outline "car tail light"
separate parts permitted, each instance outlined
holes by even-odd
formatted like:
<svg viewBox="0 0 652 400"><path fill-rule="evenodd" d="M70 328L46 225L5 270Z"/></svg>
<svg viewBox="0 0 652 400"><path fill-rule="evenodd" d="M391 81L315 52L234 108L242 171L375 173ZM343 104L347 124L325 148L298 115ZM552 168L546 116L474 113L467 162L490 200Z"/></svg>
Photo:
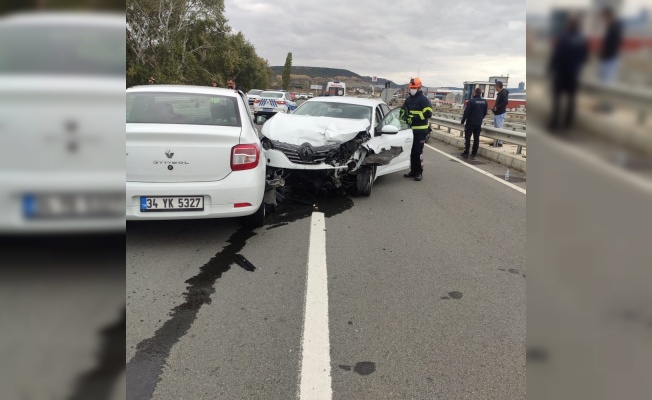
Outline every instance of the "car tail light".
<svg viewBox="0 0 652 400"><path fill-rule="evenodd" d="M234 206L234 208L237 208L248 207L252 205L249 203L235 203Z"/></svg>
<svg viewBox="0 0 652 400"><path fill-rule="evenodd" d="M254 99L254 103L258 103L261 101L258 99Z"/></svg>
<svg viewBox="0 0 652 400"><path fill-rule="evenodd" d="M276 103L280 105L285 105L286 102L284 101L277 101Z"/></svg>
<svg viewBox="0 0 652 400"><path fill-rule="evenodd" d="M259 163L260 150L257 144L242 144L242 145L233 146L231 156L231 169L234 171L247 170L255 168Z"/></svg>

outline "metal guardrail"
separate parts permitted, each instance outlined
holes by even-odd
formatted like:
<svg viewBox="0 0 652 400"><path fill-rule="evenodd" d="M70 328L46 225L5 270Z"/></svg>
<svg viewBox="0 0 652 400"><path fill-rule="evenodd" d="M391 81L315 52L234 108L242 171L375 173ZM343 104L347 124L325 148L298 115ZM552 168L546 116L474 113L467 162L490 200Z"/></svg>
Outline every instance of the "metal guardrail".
<svg viewBox="0 0 652 400"><path fill-rule="evenodd" d="M606 84L595 78L589 78L585 77L580 79L580 92L591 95L599 99L625 104L638 113L638 120L639 124L643 125L652 109L652 93L649 89L617 83ZM528 67L528 77L540 80L544 80L551 77L546 75L544 67L534 68Z"/></svg>
<svg viewBox="0 0 652 400"><path fill-rule="evenodd" d="M480 135L509 143L517 144L517 154L521 154L522 148L526 146L526 132L519 132L506 129L482 126ZM438 126L438 130L441 126L448 128L448 133L452 130L456 130L460 131L460 137L462 137L464 132L464 126L459 121L438 117L430 117L430 123Z"/></svg>
<svg viewBox="0 0 652 400"><path fill-rule="evenodd" d="M508 122L504 122L502 126L509 128L513 131L526 131L526 124L522 123ZM453 113L434 111L433 116L450 119L453 118L461 118L463 113ZM483 120L483 125L488 125L493 127L493 121L490 119Z"/></svg>

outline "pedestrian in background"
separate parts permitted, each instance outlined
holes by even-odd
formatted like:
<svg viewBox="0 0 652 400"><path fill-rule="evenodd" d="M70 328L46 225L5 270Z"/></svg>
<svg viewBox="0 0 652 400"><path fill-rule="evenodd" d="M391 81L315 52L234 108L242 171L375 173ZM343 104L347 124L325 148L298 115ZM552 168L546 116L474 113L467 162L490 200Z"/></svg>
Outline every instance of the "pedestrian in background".
<svg viewBox="0 0 652 400"><path fill-rule="evenodd" d="M151 75L148 81L148 84L151 85L153 85L155 82L154 76L153 78Z"/></svg>
<svg viewBox="0 0 652 400"><path fill-rule="evenodd" d="M482 96L482 92L480 88L476 88L474 92L474 97L468 101L462 118L461 123L465 125L465 147L464 151L461 155L465 158L469 157L470 143L470 139L473 135L473 147L471 153L471 157L473 160L476 156L479 148L479 138L483 121L488 112L488 108L487 101Z"/></svg>
<svg viewBox="0 0 652 400"><path fill-rule="evenodd" d="M508 90L503 88L503 81L495 81L495 89L497 93L495 105L492 107L492 111L494 114L494 127L498 128L502 128L506 115L506 111L508 103ZM502 141L497 141L498 146L502 146Z"/></svg>
<svg viewBox="0 0 652 400"><path fill-rule="evenodd" d="M580 20L574 17L568 20L564 32L555 45L548 67L548 72L552 79L552 106L550 119L548 127L551 132L555 132L560 128L566 130L570 128L574 120L575 110L575 100L582 68L588 57L588 42L581 32ZM560 122L561 114L560 110L562 97L566 100L565 113L561 127Z"/></svg>
<svg viewBox="0 0 652 400"><path fill-rule="evenodd" d="M410 160L410 172L404 175L404 177L412 178L416 181L421 181L423 172L423 150L430 125L428 120L432 115L433 110L430 100L421 92L422 84L420 78L412 78L409 83L410 94L406 99L401 109L401 119L407 122L413 132L413 139Z"/></svg>
<svg viewBox="0 0 652 400"><path fill-rule="evenodd" d="M214 87L218 87L218 85L216 81L212 81L211 86Z"/></svg>
<svg viewBox="0 0 652 400"><path fill-rule="evenodd" d="M238 91L242 91L242 89L239 84L238 86L236 83L235 78L229 78L227 81L227 87L234 90Z"/></svg>
<svg viewBox="0 0 652 400"><path fill-rule="evenodd" d="M601 45L599 57L600 58L599 75L602 82L606 84L611 84L615 82L617 78L619 69L619 53L623 38L622 30L623 30L621 22L617 19L613 9L607 6L603 8L601 13L602 19L607 28ZM614 108L610 102L604 102L600 108L603 111L610 111Z"/></svg>

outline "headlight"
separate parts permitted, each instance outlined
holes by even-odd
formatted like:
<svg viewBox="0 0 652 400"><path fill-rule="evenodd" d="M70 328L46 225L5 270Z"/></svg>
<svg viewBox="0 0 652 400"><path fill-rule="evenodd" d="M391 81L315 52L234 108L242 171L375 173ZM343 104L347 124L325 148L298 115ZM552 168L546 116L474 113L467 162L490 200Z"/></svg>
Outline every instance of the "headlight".
<svg viewBox="0 0 652 400"><path fill-rule="evenodd" d="M268 138L264 137L261 140L262 147L266 150L270 150L272 147L271 141Z"/></svg>

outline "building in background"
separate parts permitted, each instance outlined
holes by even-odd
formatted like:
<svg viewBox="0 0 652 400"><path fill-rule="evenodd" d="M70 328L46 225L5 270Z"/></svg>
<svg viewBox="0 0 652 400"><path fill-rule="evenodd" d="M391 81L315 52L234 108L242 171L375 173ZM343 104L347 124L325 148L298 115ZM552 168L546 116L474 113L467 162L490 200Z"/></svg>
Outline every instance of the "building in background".
<svg viewBox="0 0 652 400"><path fill-rule="evenodd" d="M493 107L496 101L497 94L495 90L495 82L500 81L504 83L503 87L508 89L508 76L492 76L486 81L465 81L464 84L463 94L464 104L471 99L473 93L476 88L480 88L482 92L482 96L487 100L489 110ZM525 97L525 91L516 90L517 93L512 94L511 91L508 98L509 103L507 107L508 111L520 109L525 109L526 104Z"/></svg>

